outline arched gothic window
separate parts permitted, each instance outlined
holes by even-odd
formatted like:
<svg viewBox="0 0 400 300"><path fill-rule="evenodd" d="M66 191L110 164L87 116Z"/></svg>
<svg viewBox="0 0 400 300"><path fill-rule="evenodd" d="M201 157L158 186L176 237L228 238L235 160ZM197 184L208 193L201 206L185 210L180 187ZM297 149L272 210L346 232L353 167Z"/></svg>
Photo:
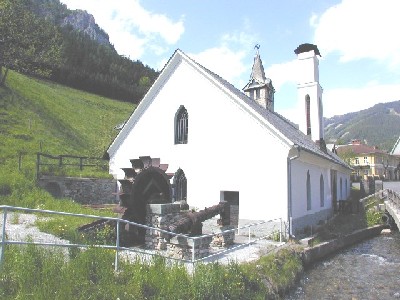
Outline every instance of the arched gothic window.
<svg viewBox="0 0 400 300"><path fill-rule="evenodd" d="M320 206L323 207L324 207L325 198L324 187L324 179L322 173L320 176Z"/></svg>
<svg viewBox="0 0 400 300"><path fill-rule="evenodd" d="M188 115L187 111L184 106L181 106L178 110L175 116L175 144L187 144L188 140Z"/></svg>
<svg viewBox="0 0 400 300"><path fill-rule="evenodd" d="M308 170L307 173L307 179L306 183L307 199L307 210L311 210L311 187L310 174Z"/></svg>
<svg viewBox="0 0 400 300"><path fill-rule="evenodd" d="M305 97L305 101L306 119L306 129L307 135L311 135L311 124L310 107L310 96L307 94Z"/></svg>
<svg viewBox="0 0 400 300"><path fill-rule="evenodd" d="M174 176L174 181L173 179L175 194L174 192L175 200L175 201L186 200L187 200L187 180L184 172L180 169L178 169Z"/></svg>

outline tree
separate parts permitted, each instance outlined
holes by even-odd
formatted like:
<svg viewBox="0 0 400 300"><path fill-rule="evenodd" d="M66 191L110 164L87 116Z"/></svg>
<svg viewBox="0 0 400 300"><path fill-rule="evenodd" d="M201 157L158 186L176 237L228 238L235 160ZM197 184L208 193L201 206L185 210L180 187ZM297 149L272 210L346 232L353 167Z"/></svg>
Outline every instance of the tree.
<svg viewBox="0 0 400 300"><path fill-rule="evenodd" d="M353 165L356 157L355 151L354 153L353 149L350 148L343 151L338 152L338 156L349 165Z"/></svg>
<svg viewBox="0 0 400 300"><path fill-rule="evenodd" d="M0 35L3 39L2 64L6 69L11 68L21 72L48 78L51 74L53 68L59 64L61 60L61 49L62 41L60 33L56 29L54 25L44 19L39 18L35 16L31 9L29 0L2 0L0 4Z"/></svg>

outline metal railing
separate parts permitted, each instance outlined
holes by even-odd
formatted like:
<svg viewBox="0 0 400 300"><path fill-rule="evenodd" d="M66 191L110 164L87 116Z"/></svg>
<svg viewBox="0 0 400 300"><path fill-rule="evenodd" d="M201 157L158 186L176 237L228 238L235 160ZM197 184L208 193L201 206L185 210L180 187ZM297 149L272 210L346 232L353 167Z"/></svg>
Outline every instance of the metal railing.
<svg viewBox="0 0 400 300"><path fill-rule="evenodd" d="M400 211L400 195L394 191L389 189L386 190L387 196L387 200L392 207L396 210L396 213L399 213Z"/></svg>
<svg viewBox="0 0 400 300"><path fill-rule="evenodd" d="M31 244L41 246L50 246L70 248L86 248L93 247L111 249L115 250L115 258L114 267L117 272L118 268L119 255L121 251L134 252L138 254L149 255L160 255L168 259L194 264L198 262L204 261L210 258L248 246L262 240L267 240L269 235L279 234L279 242L283 244L283 239L285 232L283 219L277 219L253 223L241 227L223 231L216 233L197 236L189 236L185 234L177 234L165 230L144 225L122 219L110 217L103 217L94 215L70 213L39 209L34 209L4 205L0 205L0 208L3 212L2 232L0 244L1 248L0 253L0 267L4 259L4 255L7 245L26 245ZM13 211L17 212L34 213L58 215L84 218L99 219L112 221L116 223L116 236L115 245L72 244L70 243L61 243L41 242L17 240L8 240L6 231L8 213ZM160 232L170 236L182 237L192 241L192 256L190 260L186 259L181 259L163 255L161 251L150 251L135 247L123 247L120 243L120 225L121 223L139 227ZM238 233L243 230L247 230L247 242L228 248L223 249L204 257L196 258L195 249L196 241L214 236L227 234L233 232ZM276 223L279 225L278 229L273 228L268 236L265 234L260 237L256 237L252 232L252 228L269 223Z"/></svg>

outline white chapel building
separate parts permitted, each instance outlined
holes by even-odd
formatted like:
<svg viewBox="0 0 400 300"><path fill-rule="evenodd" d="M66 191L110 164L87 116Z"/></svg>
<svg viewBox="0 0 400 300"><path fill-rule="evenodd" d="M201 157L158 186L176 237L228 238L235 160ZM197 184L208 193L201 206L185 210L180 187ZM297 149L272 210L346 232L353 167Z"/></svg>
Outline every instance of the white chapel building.
<svg viewBox="0 0 400 300"><path fill-rule="evenodd" d="M268 220L280 218L288 223L292 234L307 226L314 225L332 216L335 203L341 200L347 200L350 194L350 167L337 156L326 148L324 140L322 100L322 89L319 83L318 48L311 44L302 44L295 51L303 76L298 85L299 101L303 101L305 109L298 114L302 117L298 126L274 111L274 88L270 79L265 76L263 65L257 48L249 83L241 91L219 76L196 62L180 50L176 50L165 66L156 80L108 149L110 173L117 179L124 179L124 169L131 166L130 160L143 156L159 157L162 163L168 164L168 172L175 174L172 178L174 201L185 200L190 207L201 209L217 204L223 200L239 205L239 219Z"/></svg>

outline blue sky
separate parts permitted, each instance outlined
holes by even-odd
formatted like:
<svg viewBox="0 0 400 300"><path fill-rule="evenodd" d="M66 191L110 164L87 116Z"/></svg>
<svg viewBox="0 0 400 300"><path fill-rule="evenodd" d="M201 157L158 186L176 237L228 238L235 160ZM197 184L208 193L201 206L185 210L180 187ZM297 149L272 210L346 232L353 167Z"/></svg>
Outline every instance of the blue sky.
<svg viewBox="0 0 400 300"><path fill-rule="evenodd" d="M139 60L155 69L160 70L177 47L203 65L241 89L248 81L254 57L254 45L261 44L260 51L267 77L271 78L276 90L275 97L275 110L290 119L304 109L302 103L298 103L296 91L297 75L294 50L298 45L307 42L316 44L321 52L320 67L320 82L323 89L324 115L328 117L368 108L376 103L400 100L400 40L399 36L400 22L400 1L396 0L256 0L250 1L228 0L142 0L60 0L71 9L83 9L94 15L97 23L109 34L111 42L120 54L127 56L134 60Z"/></svg>

